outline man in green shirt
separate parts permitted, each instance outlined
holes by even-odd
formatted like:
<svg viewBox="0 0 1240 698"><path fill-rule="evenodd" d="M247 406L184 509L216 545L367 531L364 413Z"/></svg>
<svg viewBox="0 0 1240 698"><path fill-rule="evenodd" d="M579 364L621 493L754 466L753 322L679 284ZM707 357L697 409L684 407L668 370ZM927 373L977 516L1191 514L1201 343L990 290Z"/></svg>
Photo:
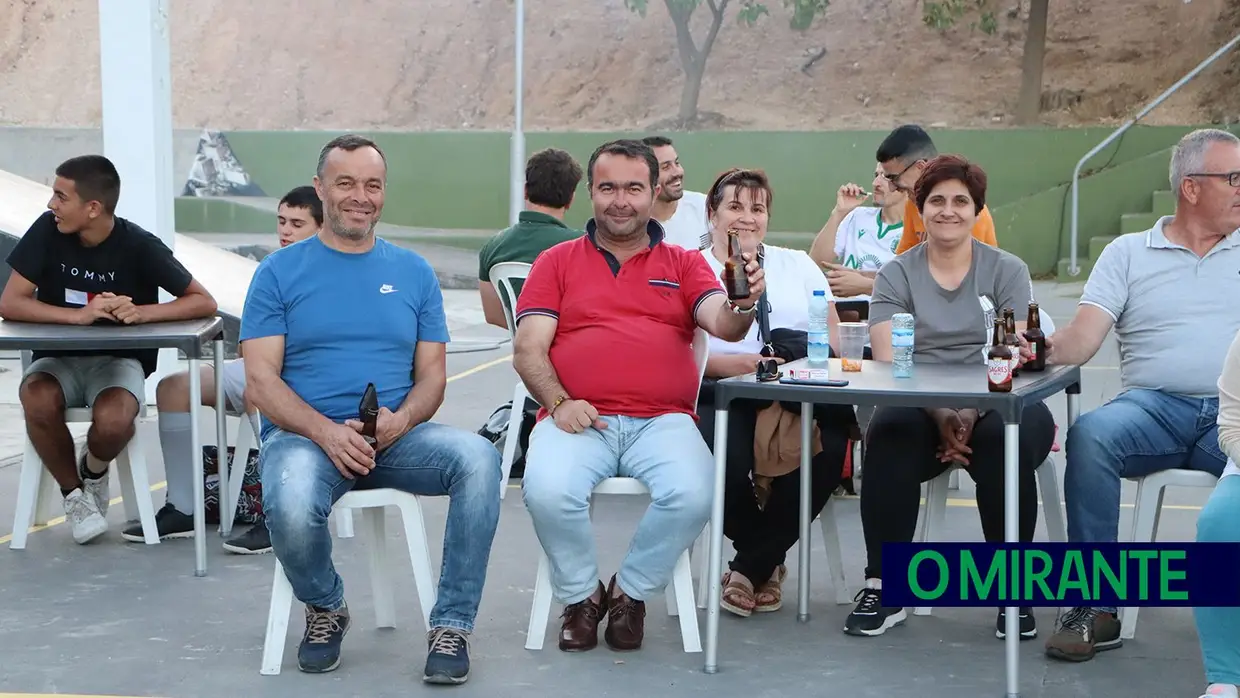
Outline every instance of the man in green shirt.
<svg viewBox="0 0 1240 698"><path fill-rule="evenodd" d="M583 170L568 152L549 147L536 153L527 160L525 182L526 209L520 213L518 224L500 232L485 244L479 254L479 290L486 320L490 324L507 329L500 296L490 279L490 269L497 264L507 262L532 263L541 252L559 243L580 237L583 233L565 226L563 219L573 200L575 191L583 176ZM513 288L519 295L521 286L518 281ZM516 307L514 299L510 307Z"/></svg>

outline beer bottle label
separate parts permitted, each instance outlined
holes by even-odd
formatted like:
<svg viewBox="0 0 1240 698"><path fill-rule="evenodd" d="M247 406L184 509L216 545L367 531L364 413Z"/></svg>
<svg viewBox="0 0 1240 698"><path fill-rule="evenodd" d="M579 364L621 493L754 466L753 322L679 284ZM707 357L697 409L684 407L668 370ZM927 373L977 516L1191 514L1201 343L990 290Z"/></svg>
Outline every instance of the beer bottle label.
<svg viewBox="0 0 1240 698"><path fill-rule="evenodd" d="M1018 351L1014 349L1013 355L1010 361L1010 365L1013 372L1019 369L1020 365L1020 360Z"/></svg>
<svg viewBox="0 0 1240 698"><path fill-rule="evenodd" d="M997 385L1005 383L1010 379L1012 371L1012 365L1010 360L1002 358L988 358L987 367L988 378L990 382Z"/></svg>
<svg viewBox="0 0 1240 698"><path fill-rule="evenodd" d="M1030 357L1030 361L1036 361L1037 357L1037 343L1032 341L1029 345Z"/></svg>

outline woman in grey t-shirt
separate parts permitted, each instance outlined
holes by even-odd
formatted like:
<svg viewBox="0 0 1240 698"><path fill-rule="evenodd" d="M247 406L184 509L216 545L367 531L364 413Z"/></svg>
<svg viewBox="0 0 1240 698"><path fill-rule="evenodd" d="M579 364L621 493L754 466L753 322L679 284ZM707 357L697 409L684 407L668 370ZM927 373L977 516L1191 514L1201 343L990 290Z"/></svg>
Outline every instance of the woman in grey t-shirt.
<svg viewBox="0 0 1240 698"><path fill-rule="evenodd" d="M927 240L885 264L876 277L869 318L871 344L875 361L891 361L891 316L906 312L915 316L915 363L975 363L979 381L985 380L985 357L995 314L1010 306L1023 318L1031 298L1031 280L1025 263L1013 255L975 240L970 232L985 201L986 176L981 168L956 156L943 155L930 162L915 187L915 202L927 227ZM866 585L844 629L854 635L878 635L906 619L904 608L883 607L881 589L883 543L913 541L920 502L920 486L959 461L976 483L978 509L986 541L1004 541L1003 420L995 413L979 415L976 410L886 407L877 409L867 429L864 485L861 497L861 514L867 549ZM1038 513L1034 471L1049 454L1054 436L1054 420L1047 406L1039 403L1025 407L1020 427L1020 541L1032 541ZM1020 630L1022 640L1037 637L1031 609L1021 609ZM1002 638L1005 627L1002 608L995 631Z"/></svg>

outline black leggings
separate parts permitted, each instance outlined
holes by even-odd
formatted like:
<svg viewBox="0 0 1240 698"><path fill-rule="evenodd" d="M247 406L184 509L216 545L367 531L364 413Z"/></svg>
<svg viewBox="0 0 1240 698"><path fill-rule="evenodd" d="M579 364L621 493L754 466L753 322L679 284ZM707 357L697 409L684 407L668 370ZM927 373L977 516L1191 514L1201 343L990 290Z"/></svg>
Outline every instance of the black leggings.
<svg viewBox="0 0 1240 698"><path fill-rule="evenodd" d="M754 444L757 413L771 404L767 401L735 400L730 403L728 425L727 465L725 495L724 535L732 541L737 554L729 568L747 577L755 587L767 581L779 565L784 564L787 551L799 540L800 470L773 478L769 497L763 509L759 509L750 477L755 465ZM856 421L851 406L815 405L814 418L820 430L823 450L811 459L812 492L811 497L811 517L816 517L840 482L851 427ZM713 404L698 404L699 428L713 452L715 409ZM799 415L799 404L794 407Z"/></svg>
<svg viewBox="0 0 1240 698"><path fill-rule="evenodd" d="M885 407L877 409L867 428L861 504L861 515L867 550L866 578L882 579L882 544L886 542L912 542L915 532L920 500L920 484L941 475L950 465L939 462L936 453L941 441L936 424L927 412L919 408ZM969 456L971 465L964 469L975 481L977 505L985 540L989 542L1004 542L1004 422L999 414L992 412L981 418L974 427L969 443L973 453ZM1033 540L1038 514L1035 470L1049 454L1054 438L1054 420L1048 408L1042 402L1025 407L1020 426L1019 468L1020 476L1020 542Z"/></svg>

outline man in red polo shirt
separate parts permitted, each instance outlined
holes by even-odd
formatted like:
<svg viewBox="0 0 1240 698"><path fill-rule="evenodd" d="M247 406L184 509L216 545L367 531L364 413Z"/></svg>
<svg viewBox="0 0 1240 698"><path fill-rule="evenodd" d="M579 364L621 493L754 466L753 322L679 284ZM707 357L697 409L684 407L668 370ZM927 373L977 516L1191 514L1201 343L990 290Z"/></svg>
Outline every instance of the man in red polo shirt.
<svg viewBox="0 0 1240 698"><path fill-rule="evenodd" d="M697 326L726 341L738 341L749 333L755 305L765 286L762 269L752 260L747 265L751 297L732 303L701 255L663 242L663 228L649 217L657 190L658 162L649 145L624 139L600 146L591 157L586 174L595 217L586 224L586 236L548 248L534 264L517 303L514 366L532 395L543 407L530 439L522 492L538 538L549 559L554 597L566 605L558 647L568 652L595 648L602 613L609 615L604 639L613 650L637 650L643 641L645 602L670 582L677 559L697 538L710 516L714 461L695 424L695 400L700 380L691 344ZM589 514L589 496L599 481L614 476L635 477L650 490L652 501L635 534L627 556L605 590L599 574Z"/></svg>

